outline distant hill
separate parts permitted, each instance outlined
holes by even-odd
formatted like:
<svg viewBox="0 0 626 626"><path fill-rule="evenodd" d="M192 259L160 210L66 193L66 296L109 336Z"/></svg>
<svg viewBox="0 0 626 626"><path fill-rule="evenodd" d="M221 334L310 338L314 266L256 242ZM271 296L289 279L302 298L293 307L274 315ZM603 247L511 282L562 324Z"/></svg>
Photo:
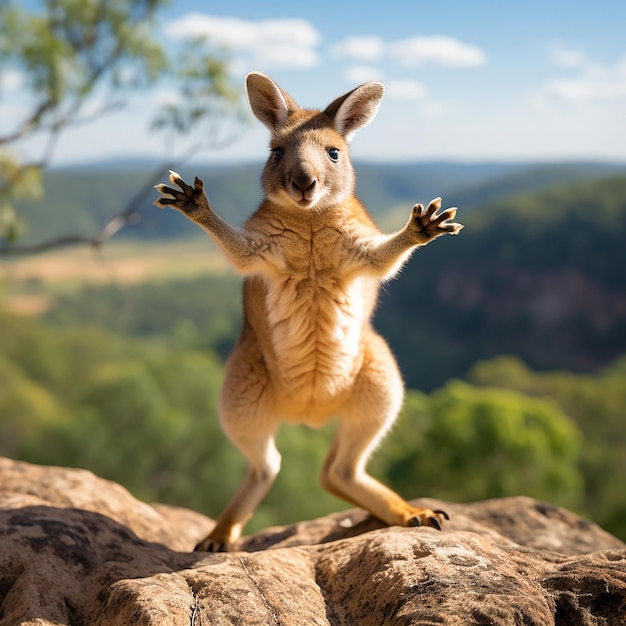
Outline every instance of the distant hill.
<svg viewBox="0 0 626 626"><path fill-rule="evenodd" d="M516 354L538 370L565 368L576 371L593 371L604 367L626 351L626 175L558 186L544 191L503 198L460 218L466 227L458 237L443 238L416 252L398 280L386 285L376 322L397 354L409 386L427 389L440 385L450 376L462 376L475 361L501 354Z"/></svg>
<svg viewBox="0 0 626 626"><path fill-rule="evenodd" d="M483 207L490 202L515 194L546 189L560 184L593 180L615 173L626 173L626 164L588 163L537 164L529 163L456 163L435 162L394 164L357 163L357 193L377 220L385 227L402 225L408 210L416 202L426 202L437 196L442 196L446 206L458 205L465 212ZM41 201L23 201L18 206L20 213L30 226L24 241L31 242L62 234L93 234L107 217L120 212L142 187L148 184L147 193L140 203L142 219L140 223L123 231L126 237L184 237L198 235L199 229L172 212L157 210L151 203L155 195L149 183L159 169L154 162L109 162L81 167L63 168L46 171L44 175L45 198ZM212 204L221 214L239 224L257 207L261 197L260 177L262 163L221 166L196 164L180 168L181 175L191 181L196 174L203 178ZM168 173L164 169L156 179L165 181Z"/></svg>
<svg viewBox="0 0 626 626"><path fill-rule="evenodd" d="M544 190L565 185L600 179L613 175L626 173L626 164L586 163L531 164L521 168L516 168L509 171L503 170L498 176L464 185L457 191L453 190L451 195L447 199L447 203L453 205L457 204L465 209L483 207L487 204L509 196Z"/></svg>

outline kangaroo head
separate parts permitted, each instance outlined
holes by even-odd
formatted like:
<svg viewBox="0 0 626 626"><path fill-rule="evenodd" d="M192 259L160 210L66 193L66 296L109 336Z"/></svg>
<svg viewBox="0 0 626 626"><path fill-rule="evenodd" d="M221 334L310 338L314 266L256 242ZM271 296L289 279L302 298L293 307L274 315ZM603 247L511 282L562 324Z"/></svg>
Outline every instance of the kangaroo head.
<svg viewBox="0 0 626 626"><path fill-rule="evenodd" d="M377 112L384 90L382 83L368 82L334 100L324 111L301 109L289 94L271 79L261 73L250 73L245 80L251 109L255 115L271 132L270 145L271 152L263 172L262 181L266 197L281 206L293 208L322 210L341 202L353 194L355 181L354 172L349 158L348 145L353 133L370 122Z"/></svg>

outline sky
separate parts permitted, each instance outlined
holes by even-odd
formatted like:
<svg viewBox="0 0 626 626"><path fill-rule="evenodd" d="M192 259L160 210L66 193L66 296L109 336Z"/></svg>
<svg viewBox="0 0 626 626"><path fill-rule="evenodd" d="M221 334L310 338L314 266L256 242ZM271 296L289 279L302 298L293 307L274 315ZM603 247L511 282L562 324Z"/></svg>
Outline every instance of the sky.
<svg viewBox="0 0 626 626"><path fill-rule="evenodd" d="M430 2L381 0L372 4L330 1L286 2L173 0L161 15L154 33L168 50L191 36L206 35L230 52L232 79L243 87L246 72L258 70L271 76L304 107L323 108L337 96L370 79L385 83L385 96L375 120L356 135L351 146L352 158L373 161L510 161L597 160L626 162L626 2L622 0L530 0L507 2L486 0ZM164 80L152 90L136 95L124 110L64 134L56 149L54 163L60 165L119 158L150 157L165 160L185 149L185 140L156 134L149 129L154 105L181 97ZM226 148L207 150L197 157L213 163L260 160L267 155L268 132L256 119ZM0 76L0 132L18 118L22 107L18 76L7 71ZM36 153L39 146L31 141L20 149Z"/></svg>

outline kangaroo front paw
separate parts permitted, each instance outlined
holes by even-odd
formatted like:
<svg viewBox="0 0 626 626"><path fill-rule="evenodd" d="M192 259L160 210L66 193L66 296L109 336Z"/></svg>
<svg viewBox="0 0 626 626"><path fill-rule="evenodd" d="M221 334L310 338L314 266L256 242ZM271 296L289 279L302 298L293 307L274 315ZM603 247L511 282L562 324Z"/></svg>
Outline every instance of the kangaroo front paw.
<svg viewBox="0 0 626 626"><path fill-rule="evenodd" d="M415 205L413 209L410 224L418 239L422 242L426 242L444 234L458 234L464 226L460 224L447 221L453 219L456 215L457 211L456 207L449 208L439 213L441 206L441 198L436 198L430 202L426 209L420 204Z"/></svg>
<svg viewBox="0 0 626 626"><path fill-rule="evenodd" d="M193 187L187 184L176 172L170 171L169 177L171 184L178 186L179 190L163 184L156 185L155 189L162 195L152 203L161 208L170 207L179 210L192 219L196 216L208 210L208 201L204 192L204 188L203 181L196 176Z"/></svg>
<svg viewBox="0 0 626 626"><path fill-rule="evenodd" d="M441 532L443 519L448 520L450 519L449 515L443 510L415 509L414 514L408 521L407 526L412 527L429 526Z"/></svg>

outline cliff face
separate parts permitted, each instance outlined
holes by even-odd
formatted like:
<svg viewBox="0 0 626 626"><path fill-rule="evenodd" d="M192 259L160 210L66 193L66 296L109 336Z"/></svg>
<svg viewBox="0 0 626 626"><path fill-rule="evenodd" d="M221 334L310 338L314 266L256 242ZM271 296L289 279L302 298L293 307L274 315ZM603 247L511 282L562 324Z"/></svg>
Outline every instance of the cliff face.
<svg viewBox="0 0 626 626"><path fill-rule="evenodd" d="M447 509L452 518L441 533L429 528L387 528L358 509L284 527L268 529L242 540L238 552L216 555L188 552L212 527L211 519L183 509L139 502L121 487L82 470L35 466L0 458L0 625L74 626L242 624L322 625L487 624L585 625L626 623L626 545L591 523L563 509L523 497L462 504L423 500L424 505Z"/></svg>
<svg viewBox="0 0 626 626"><path fill-rule="evenodd" d="M591 371L605 366L624 353L623 333L626 316L626 295L621 289L601 284L579 269L567 267L536 269L527 269L522 266L502 263L495 267L479 272L470 268L457 268L444 272L437 286L436 297L442 306L458 312L460 319L467 315L479 316L480 321L476 329L488 351L494 354L513 353L544 368L560 368L565 363L574 368L585 371Z"/></svg>

